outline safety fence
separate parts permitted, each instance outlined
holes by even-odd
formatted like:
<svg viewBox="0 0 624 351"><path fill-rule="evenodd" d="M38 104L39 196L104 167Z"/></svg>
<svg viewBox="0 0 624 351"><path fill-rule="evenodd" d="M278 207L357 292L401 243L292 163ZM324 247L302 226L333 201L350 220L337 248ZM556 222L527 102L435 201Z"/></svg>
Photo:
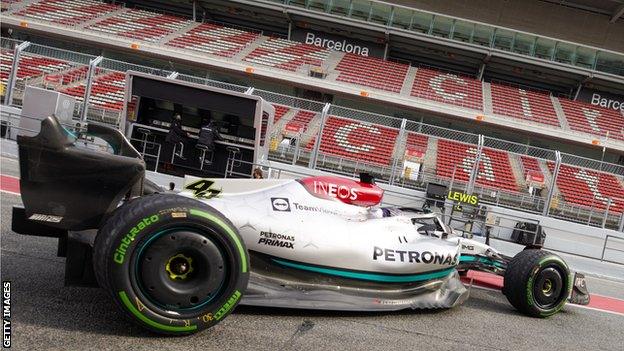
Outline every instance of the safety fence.
<svg viewBox="0 0 624 351"><path fill-rule="evenodd" d="M280 105L286 111L270 132L272 142L270 158L277 161L306 166L345 175L355 175L360 172L374 173L380 182L416 189L424 189L428 182L447 184L462 191L476 192L486 202L596 226L621 229L624 196L623 189L624 166L563 153L558 160L556 151L455 130L420 122L363 111L253 88L252 93L275 105ZM251 88L202 77L182 74L165 69L139 65L30 43L21 51L21 57L30 57L28 61L18 60L17 70L2 68L8 78L3 84L14 81L11 99L14 105L21 105L25 86L51 87L46 84L46 77L81 70L77 79L52 88L75 96L79 101L74 116L81 117L87 107L86 119L119 126L125 91L125 79L111 79L111 74L118 78L129 70L152 74L238 92L247 92ZM558 163L586 173L586 179L576 184L589 190L583 203L558 189L563 180L557 179L548 167ZM528 195L520 157L534 157L544 175L542 195ZM3 60L14 57L16 49L23 42L2 38L2 50ZM611 184L608 194L602 194L599 177L607 177ZM32 68L32 58L50 59L54 62L41 61L40 66ZM499 173L508 175L504 187L498 186ZM91 95L88 104L81 103L88 91ZM8 91L3 90L4 104L9 103L7 96ZM89 72L94 73L91 80L84 78ZM106 86L109 90L101 92L101 86ZM458 159L451 156L457 153L462 154ZM568 181L576 182L578 177Z"/></svg>
<svg viewBox="0 0 624 351"><path fill-rule="evenodd" d="M350 79L344 80L339 78L347 71L341 71L338 67L330 72L327 59L310 58L307 54L295 59L288 54L284 55L278 50L268 55L263 55L263 60L249 60L245 58L238 57L234 59L235 54L227 53L231 50L198 48L193 45L177 45L167 41L170 35L141 35L142 33L126 33L122 35L114 29L110 30L96 30L91 26L81 27L81 21L62 21L63 23L53 23L64 28L68 26L78 30L83 30L102 37L101 40L106 41L108 37L117 39L132 40L132 43L127 43L132 47L138 47L140 42L159 43L166 47L168 51L172 51L174 56L181 55L195 54L206 55L222 59L224 53L231 60L236 60L240 63L251 64L252 62L278 70L284 69L294 74L309 76L318 74L317 68L322 66L321 77L339 75L333 79L350 84L354 84L366 90L371 87L389 92L399 93L406 79L391 82L387 79L380 79L375 74L369 75L369 71L379 70L388 72L392 66L388 60L379 60L371 62L356 60L356 64L364 70L359 71ZM481 80L476 78L418 64L415 83L411 88L411 96L461 107L472 110L471 112L482 113L479 111L485 111L484 105L486 100ZM581 67L596 69L600 68L605 69L620 69L621 62L616 57L622 56L615 53L602 50L595 51L573 44L539 38L546 40L542 45L546 45L554 56L553 57L541 55L542 60L546 58L553 60L558 57L565 57L569 54L574 53L569 60L557 61L571 64L580 58ZM566 133L585 139L591 137L597 142L605 142L609 139L614 140L624 140L624 128L619 128L618 123L611 121L599 128L594 124L570 124L570 128L567 128ZM497 118L507 119L512 118L521 118L525 127L532 127L549 128L553 133L562 130L558 122L552 120L553 116L543 119L539 112L535 112L536 119L510 114L497 115ZM175 21L179 26L172 30L172 35L179 39L190 34L196 29L192 21L183 17L178 17ZM530 41L539 39L527 33L522 34L513 32L518 38L508 38L509 32L506 30L502 32L497 31L494 27L486 26L477 31L480 32L486 28L494 31L492 35L502 35L505 39L501 43L519 43L528 38L532 38ZM459 86L463 87L461 92L455 92L456 98L452 98L440 93L438 85L447 79L459 82ZM262 36L262 32L227 24L224 28L235 31L242 30L260 40L272 40L273 38ZM97 16L119 15L128 10L120 6L111 6ZM516 98L503 95L501 103L505 106L513 106L518 109ZM26 15L28 21L43 22L49 24L45 17L33 16ZM235 40L229 44L240 45L239 52L245 48L251 46L255 39L250 39L250 41L243 44L237 44ZM23 19L24 14L19 14L20 10L6 15L19 19ZM495 40L487 43L495 49L502 49L498 46L501 42ZM284 57L291 59L287 68L280 68ZM428 12L427 17L435 18L436 24L440 18L447 18L446 16L434 15ZM525 47L538 44L534 43L525 43L520 46ZM289 45L296 46L304 44L292 41ZM465 32L463 38L471 38L472 34ZM203 24L224 25L214 22L208 21ZM66 9L69 16L73 16L71 9ZM563 50L560 54L554 55L555 50ZM150 10L142 15L150 17ZM158 12L151 11L152 15L159 16ZM458 22L467 25L464 30L471 27L462 21ZM513 50L517 53L527 54L523 51ZM296 65L297 69L291 69L290 65ZM595 60L594 64L590 65L587 62ZM400 7L392 7L393 12ZM592 56L586 56L589 52L593 52ZM314 64L304 63L312 60ZM454 24L449 30L455 30ZM452 19L453 23L460 19ZM484 44L479 40L478 45ZM301 69L304 65L309 67ZM545 103L550 107L550 102ZM609 121L609 117L603 119ZM436 36L442 34L437 32ZM384 67L387 63L389 67ZM409 66L404 64L404 68ZM398 71L403 72L403 68Z"/></svg>

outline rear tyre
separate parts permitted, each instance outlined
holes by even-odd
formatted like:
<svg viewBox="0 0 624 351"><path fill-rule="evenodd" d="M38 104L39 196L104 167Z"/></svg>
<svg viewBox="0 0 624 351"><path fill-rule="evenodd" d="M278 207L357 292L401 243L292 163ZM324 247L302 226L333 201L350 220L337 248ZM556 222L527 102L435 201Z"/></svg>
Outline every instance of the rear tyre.
<svg viewBox="0 0 624 351"><path fill-rule="evenodd" d="M152 194L135 199L118 208L99 231L94 246L94 270L99 284L108 291L126 316L142 327L161 334L190 334L213 326L227 316L239 302L248 282L249 258L243 242L233 224L216 210L196 200L172 194Z"/></svg>
<svg viewBox="0 0 624 351"><path fill-rule="evenodd" d="M530 316L544 318L559 312L566 302L571 291L572 283L569 269L565 262L558 256L547 251L528 249L517 254L510 262L505 273L503 292L511 304L519 311Z"/></svg>

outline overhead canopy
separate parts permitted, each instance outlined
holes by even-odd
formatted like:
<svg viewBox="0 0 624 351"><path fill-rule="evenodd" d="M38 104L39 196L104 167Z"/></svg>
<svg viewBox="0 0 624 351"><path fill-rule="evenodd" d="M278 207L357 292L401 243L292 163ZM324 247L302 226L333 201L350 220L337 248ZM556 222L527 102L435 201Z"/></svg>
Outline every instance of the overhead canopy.
<svg viewBox="0 0 624 351"><path fill-rule="evenodd" d="M218 111L240 116L254 116L257 101L255 97L249 96L248 97L229 94L225 94L220 92L183 85L180 84L179 81L171 82L143 77L133 76L132 83L132 94L139 96L168 101L186 106L190 106L202 109Z"/></svg>

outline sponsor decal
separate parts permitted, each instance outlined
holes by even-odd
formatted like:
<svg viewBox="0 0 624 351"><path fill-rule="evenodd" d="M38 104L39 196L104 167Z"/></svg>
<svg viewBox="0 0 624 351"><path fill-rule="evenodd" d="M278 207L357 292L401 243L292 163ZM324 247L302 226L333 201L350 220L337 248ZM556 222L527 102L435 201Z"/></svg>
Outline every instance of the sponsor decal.
<svg viewBox="0 0 624 351"><path fill-rule="evenodd" d="M453 254L441 254L437 252L425 251L418 251L398 250L382 248L375 246L373 252L373 260L381 260L393 262L418 263L448 265L455 266L458 262L459 258L459 254L451 255Z"/></svg>
<svg viewBox="0 0 624 351"><path fill-rule="evenodd" d="M335 211L325 208L318 206L313 206L305 205L298 203L293 203L294 208L297 210L302 211L317 212L326 214L339 215L339 213Z"/></svg>
<svg viewBox="0 0 624 351"><path fill-rule="evenodd" d="M462 244L462 250L465 250L474 251L474 246L472 245L468 245Z"/></svg>
<svg viewBox="0 0 624 351"><path fill-rule="evenodd" d="M580 288L584 289L586 288L586 284L585 277L577 274L577 275L575 278L575 280L574 285Z"/></svg>
<svg viewBox="0 0 624 351"><path fill-rule="evenodd" d="M211 188L214 182L209 180L203 179L199 180L185 186L184 189L191 191L196 198L200 198L209 199L218 196L221 192L221 190L213 189Z"/></svg>
<svg viewBox="0 0 624 351"><path fill-rule="evenodd" d="M263 244L269 246L274 246L286 248L294 249L294 245L295 237L293 236L286 235L269 232L261 231L259 240L257 244Z"/></svg>
<svg viewBox="0 0 624 351"><path fill-rule="evenodd" d="M347 204L351 204L366 207L375 205L379 203L383 195L383 190L373 184L360 182L349 179L330 176L318 176L305 178L298 180L310 194L315 197L323 199L336 200Z"/></svg>
<svg viewBox="0 0 624 351"><path fill-rule="evenodd" d="M313 183L313 190L316 194L323 195L344 200L355 200L358 198L358 194L357 189L348 187L344 185L339 185L332 183L319 181L315 180Z"/></svg>
<svg viewBox="0 0 624 351"><path fill-rule="evenodd" d="M271 202L273 211L284 212L289 212L291 211L289 199L287 198L271 198Z"/></svg>
<svg viewBox="0 0 624 351"><path fill-rule="evenodd" d="M151 215L153 216L143 218L137 225L130 229L130 230L124 237L119 245L115 251L113 258L116 263L121 265L124 261L126 252L130 244L134 241L136 236L144 229L159 220L159 215Z"/></svg>
<svg viewBox="0 0 624 351"><path fill-rule="evenodd" d="M41 214L37 214L35 213L28 218L31 220L40 221L56 223L60 223L63 218L64 217L58 216Z"/></svg>
<svg viewBox="0 0 624 351"><path fill-rule="evenodd" d="M376 303L383 305L405 305L410 304L414 302L414 299L406 299L392 300L388 300L376 299L375 302Z"/></svg>
<svg viewBox="0 0 624 351"><path fill-rule="evenodd" d="M172 218L185 218L187 217L187 213L185 212L172 212L171 215Z"/></svg>
<svg viewBox="0 0 624 351"><path fill-rule="evenodd" d="M218 311L214 313L213 317L215 320L219 320L225 316L234 306L239 299L240 299L241 295L240 291L236 290L234 293L228 300Z"/></svg>

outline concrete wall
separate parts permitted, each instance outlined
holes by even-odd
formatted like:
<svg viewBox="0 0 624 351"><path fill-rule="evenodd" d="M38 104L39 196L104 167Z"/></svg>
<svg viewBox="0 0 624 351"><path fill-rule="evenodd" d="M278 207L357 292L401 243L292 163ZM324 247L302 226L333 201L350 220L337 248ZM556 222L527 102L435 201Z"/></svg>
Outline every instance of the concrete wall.
<svg viewBox="0 0 624 351"><path fill-rule="evenodd" d="M406 6L468 19L565 40L620 52L624 52L624 19L620 19L614 23L609 23L610 17L603 15L536 0L447 0L443 1L435 0L385 0L385 1Z"/></svg>

